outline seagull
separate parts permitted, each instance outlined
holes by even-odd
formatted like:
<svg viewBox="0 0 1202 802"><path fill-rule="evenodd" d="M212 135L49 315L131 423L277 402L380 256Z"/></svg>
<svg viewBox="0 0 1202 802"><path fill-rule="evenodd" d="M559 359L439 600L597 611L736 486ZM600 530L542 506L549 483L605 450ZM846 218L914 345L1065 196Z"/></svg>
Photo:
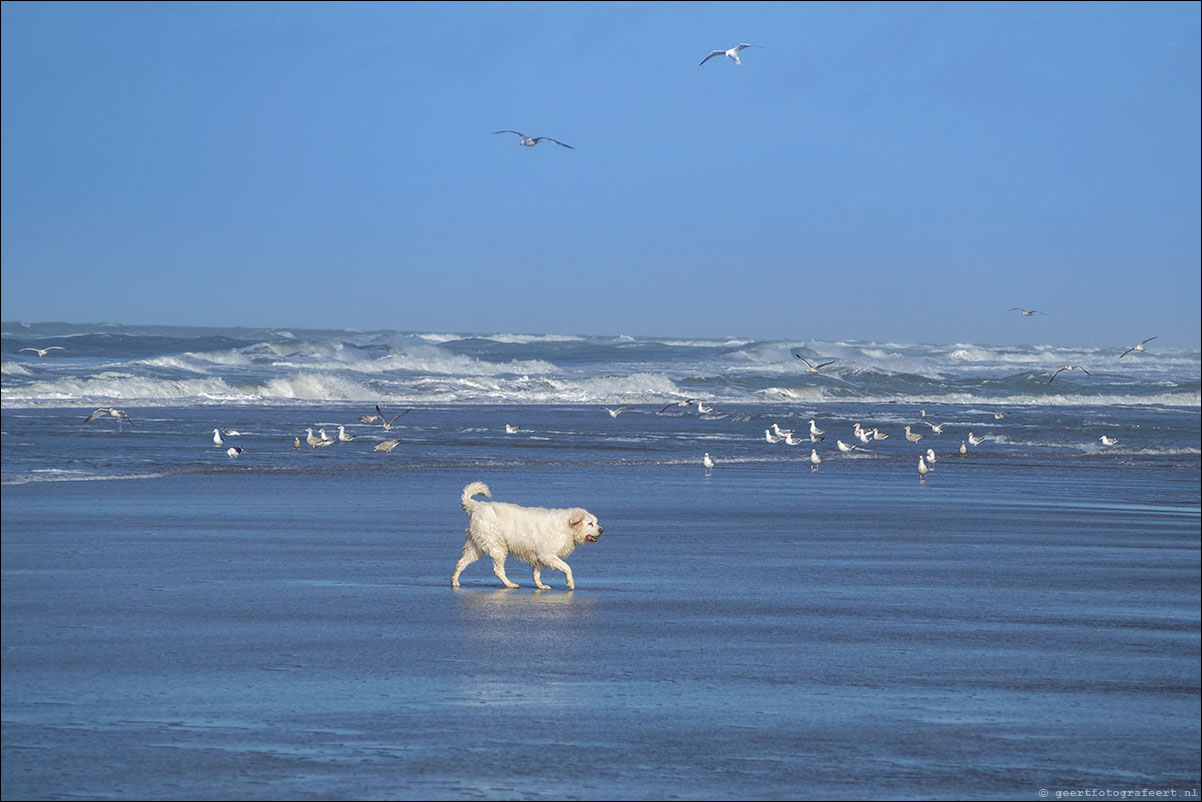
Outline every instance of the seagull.
<svg viewBox="0 0 1202 802"><path fill-rule="evenodd" d="M887 433L880 433L878 429L874 427L872 431L872 435L874 440L880 440L887 439L890 435Z"/></svg>
<svg viewBox="0 0 1202 802"><path fill-rule="evenodd" d="M224 428L222 431L225 436L241 436L241 434L238 430L230 428Z"/></svg>
<svg viewBox="0 0 1202 802"><path fill-rule="evenodd" d="M98 408L89 415L82 423L87 423L104 416L110 416L118 418L119 424L129 422L132 426L132 419L122 410L110 408Z"/></svg>
<svg viewBox="0 0 1202 802"><path fill-rule="evenodd" d="M926 453L926 460L932 468L936 462L936 456L934 450L929 448Z"/></svg>
<svg viewBox="0 0 1202 802"><path fill-rule="evenodd" d="M228 457L232 459L237 457L243 450L241 447L234 446L229 448L226 452Z"/></svg>
<svg viewBox="0 0 1202 802"><path fill-rule="evenodd" d="M373 450L387 453L392 451L402 441L396 440L386 440L376 445Z"/></svg>
<svg viewBox="0 0 1202 802"><path fill-rule="evenodd" d="M812 434L810 436L810 443L820 443L824 441L824 437L820 435Z"/></svg>
<svg viewBox="0 0 1202 802"><path fill-rule="evenodd" d="M872 438L869 432L862 430L860 430L857 437L862 444L866 444L870 442Z"/></svg>
<svg viewBox="0 0 1202 802"><path fill-rule="evenodd" d="M630 411L634 408L627 406L621 406L616 409L604 408L610 416L610 417L615 419L623 412Z"/></svg>
<svg viewBox="0 0 1202 802"><path fill-rule="evenodd" d="M1143 340L1138 344L1129 348L1118 358L1121 359L1131 352L1145 352L1145 344L1158 337L1154 336ZM26 348L21 350L27 350ZM41 352L39 355L43 355Z"/></svg>
<svg viewBox="0 0 1202 802"><path fill-rule="evenodd" d="M805 441L801 439L796 439L791 431L789 432L784 439L784 442L788 445L799 445L804 443Z"/></svg>
<svg viewBox="0 0 1202 802"><path fill-rule="evenodd" d="M355 435L346 433L344 425L338 425L339 433L337 440L340 442L349 442L355 439Z"/></svg>
<svg viewBox="0 0 1202 802"><path fill-rule="evenodd" d="M907 425L903 428L905 428L905 435L907 440L912 443L916 443L920 440L923 439L923 435L917 434L911 432L911 427Z"/></svg>
<svg viewBox="0 0 1202 802"><path fill-rule="evenodd" d="M700 67L710 59L719 56L726 56L732 59L736 65L742 65L738 54L744 49L750 47L763 47L761 46L745 43L741 43L731 48L724 50L719 49L711 51L699 64Z"/></svg>
<svg viewBox="0 0 1202 802"><path fill-rule="evenodd" d="M1036 314L1039 314L1047 316L1044 312L1037 310L1028 310L1021 308L1012 308L1007 311L1020 311L1024 317L1030 317Z"/></svg>
<svg viewBox="0 0 1202 802"><path fill-rule="evenodd" d="M59 346L50 346L42 349L31 347L22 348L19 352L30 351L37 353L38 357L44 357L50 350L67 350L63 347ZM1143 350L1142 347L1138 350Z"/></svg>
<svg viewBox="0 0 1202 802"><path fill-rule="evenodd" d="M766 441L771 444L777 443L786 438L783 436L774 435L770 429L765 429L764 432Z"/></svg>
<svg viewBox="0 0 1202 802"><path fill-rule="evenodd" d="M926 463L923 455L920 455L917 468L920 479L925 479L929 469Z"/></svg>
<svg viewBox="0 0 1202 802"><path fill-rule="evenodd" d="M532 147L545 140L550 141L569 149L574 149L573 147L550 137L541 136L539 137L530 137L520 132L509 129L504 129L500 131L494 131L493 134L507 133L511 133L520 137L520 144L524 146Z"/></svg>
<svg viewBox="0 0 1202 802"><path fill-rule="evenodd" d="M929 417L938 417L937 413L927 413L925 409L920 410L920 417L924 418Z"/></svg>
<svg viewBox="0 0 1202 802"><path fill-rule="evenodd" d="M1062 372L1080 370L1087 375L1091 375L1088 370L1078 366L1072 365L1066 365L1058 369L1054 372L1049 380L1049 384Z"/></svg>
<svg viewBox="0 0 1202 802"><path fill-rule="evenodd" d="M948 424L945 423L937 424L933 424L926 421L922 421L932 428L933 434L942 434L942 428Z"/></svg>
<svg viewBox="0 0 1202 802"><path fill-rule="evenodd" d="M840 452L845 453L849 453L856 448L856 446L843 443L841 440L837 440L837 446Z"/></svg>
<svg viewBox="0 0 1202 802"><path fill-rule="evenodd" d="M708 407L704 405L704 403L699 401L697 404L698 412L700 414L708 413L713 411L713 406Z"/></svg>
<svg viewBox="0 0 1202 802"><path fill-rule="evenodd" d="M301 449L301 442L299 437L294 437L293 448L296 449Z"/></svg>
<svg viewBox="0 0 1202 802"><path fill-rule="evenodd" d="M962 440L961 444L959 448L958 452L961 457L965 456L967 453L967 449L964 441Z"/></svg>
<svg viewBox="0 0 1202 802"><path fill-rule="evenodd" d="M816 470L821 461L820 457L817 455L816 450L812 449L810 457L811 469Z"/></svg>
<svg viewBox="0 0 1202 802"><path fill-rule="evenodd" d="M771 427L774 435L778 437L786 437L789 435L793 434L793 430L785 429L779 427L777 423L774 422Z"/></svg>
<svg viewBox="0 0 1202 802"><path fill-rule="evenodd" d="M312 447L328 446L337 441L327 437L323 429L319 429L320 437L314 437L311 427L306 429L307 435L306 442Z"/></svg>
<svg viewBox="0 0 1202 802"><path fill-rule="evenodd" d="M687 407L699 403L697 399L687 399L679 401L672 402L664 406L657 414L661 414L669 408L674 406Z"/></svg>
<svg viewBox="0 0 1202 802"><path fill-rule="evenodd" d="M1004 412L998 412L994 411L993 414L996 420L1000 420L1004 418L1007 413L1003 411Z"/></svg>
<svg viewBox="0 0 1202 802"><path fill-rule="evenodd" d="M824 431L817 428L815 421L812 418L809 422L810 430L811 435L821 435L825 433Z"/></svg>
<svg viewBox="0 0 1202 802"><path fill-rule="evenodd" d="M985 436L979 437L975 437L970 430L968 437L968 443L974 447L985 441L987 439Z"/></svg>
<svg viewBox="0 0 1202 802"><path fill-rule="evenodd" d="M703 457L703 465L706 470L706 474L709 475L714 467L714 463L707 451Z"/></svg>
<svg viewBox="0 0 1202 802"><path fill-rule="evenodd" d="M413 410L412 409L408 409L392 418L391 420L387 419L377 404L376 409L379 419L383 426L385 431L390 431L398 419Z"/></svg>
<svg viewBox="0 0 1202 802"><path fill-rule="evenodd" d="M816 365L812 363L807 359L799 354L794 353L795 357L802 360L807 365L808 373L813 374L817 374L822 368L831 364L836 360L828 360L830 361L820 363Z"/></svg>
<svg viewBox="0 0 1202 802"><path fill-rule="evenodd" d="M1104 435L1099 438L1103 445L1110 446L1116 445L1119 439L1110 437Z"/></svg>
<svg viewBox="0 0 1202 802"><path fill-rule="evenodd" d="M378 415L364 415L359 417L360 423L371 423L375 422L380 419Z"/></svg>
<svg viewBox="0 0 1202 802"><path fill-rule="evenodd" d="M213 432L213 441L214 445L219 447L223 445L224 443L220 430L214 427Z"/></svg>
<svg viewBox="0 0 1202 802"><path fill-rule="evenodd" d="M511 433L509 434L515 433L519 431L519 425L507 424L506 423L505 428L506 433Z"/></svg>

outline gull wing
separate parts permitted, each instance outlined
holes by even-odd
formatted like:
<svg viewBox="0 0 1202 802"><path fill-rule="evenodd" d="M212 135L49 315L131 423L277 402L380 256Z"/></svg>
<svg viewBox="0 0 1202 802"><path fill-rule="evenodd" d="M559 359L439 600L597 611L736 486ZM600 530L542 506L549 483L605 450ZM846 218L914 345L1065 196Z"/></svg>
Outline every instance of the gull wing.
<svg viewBox="0 0 1202 802"><path fill-rule="evenodd" d="M554 143L569 149L574 149L574 147L553 138L544 136L534 138L535 143L545 140L550 141Z"/></svg>
<svg viewBox="0 0 1202 802"><path fill-rule="evenodd" d="M699 67L705 63L710 59L716 56L721 56L725 55L725 50L714 50L699 63Z"/></svg>

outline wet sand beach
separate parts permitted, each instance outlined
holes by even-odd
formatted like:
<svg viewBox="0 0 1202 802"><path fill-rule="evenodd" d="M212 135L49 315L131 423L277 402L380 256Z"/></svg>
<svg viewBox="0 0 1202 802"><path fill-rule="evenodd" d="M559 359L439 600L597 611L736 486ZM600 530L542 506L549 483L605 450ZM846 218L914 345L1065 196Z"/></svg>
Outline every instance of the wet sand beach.
<svg viewBox="0 0 1202 802"><path fill-rule="evenodd" d="M567 798L1038 798L1039 790L1197 788L1199 760L1199 487L1196 474L1176 468L1127 473L1113 467L1019 470L943 463L926 483L886 465L834 463L812 472L798 464L719 465L708 479L700 466L533 466L291 474L225 472L134 480L22 484L3 490L3 782L5 798ZM459 591L448 586L465 527L457 494L475 478L489 482L496 499L549 506L585 505L601 519L606 534L569 557L578 589L565 592L561 573L543 573L553 590L534 591L527 566L510 558L508 571L521 589L503 591L485 559L468 568Z"/></svg>

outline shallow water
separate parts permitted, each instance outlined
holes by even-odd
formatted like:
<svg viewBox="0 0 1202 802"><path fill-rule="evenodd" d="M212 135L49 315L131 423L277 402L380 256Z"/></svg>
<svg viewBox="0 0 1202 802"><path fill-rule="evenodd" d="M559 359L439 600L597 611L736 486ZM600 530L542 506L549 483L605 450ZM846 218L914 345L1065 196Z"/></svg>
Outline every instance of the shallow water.
<svg viewBox="0 0 1202 802"><path fill-rule="evenodd" d="M503 433L448 459L432 441L382 467L349 450L282 451L282 468L212 459L201 428L197 469L149 479L9 482L3 489L3 777L5 798L1037 798L1038 790L1198 788L1199 771L1199 476L1196 457L1074 454L1063 460L1034 450L942 459L925 483L911 473L906 445L875 459L829 459L814 473L798 457L721 462L709 478L695 461L671 462L668 445L602 453L596 445L532 463L512 458ZM469 567L457 592L447 585L464 536L458 491L475 478L489 482L496 499L549 506L584 505L600 517L606 535L571 555L578 590L567 592L560 574L546 572L552 591L533 591L527 567L509 560L519 591L501 590L485 560ZM550 429L587 413L553 409L531 417Z"/></svg>

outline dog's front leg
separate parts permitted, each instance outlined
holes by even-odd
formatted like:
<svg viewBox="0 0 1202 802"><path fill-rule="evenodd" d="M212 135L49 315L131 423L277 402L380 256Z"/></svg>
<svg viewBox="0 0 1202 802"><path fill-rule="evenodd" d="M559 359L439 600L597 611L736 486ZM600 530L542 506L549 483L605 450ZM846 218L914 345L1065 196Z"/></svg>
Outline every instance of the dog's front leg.
<svg viewBox="0 0 1202 802"><path fill-rule="evenodd" d="M566 587L569 589L574 589L574 580L572 570L568 564L558 557L554 555L542 558L543 563L548 567L560 571L565 574L566 580Z"/></svg>
<svg viewBox="0 0 1202 802"><path fill-rule="evenodd" d="M503 553L499 555L492 555L495 575L499 578L506 588L515 589L519 587L516 583L511 582L508 578L505 572L504 566L506 555Z"/></svg>

